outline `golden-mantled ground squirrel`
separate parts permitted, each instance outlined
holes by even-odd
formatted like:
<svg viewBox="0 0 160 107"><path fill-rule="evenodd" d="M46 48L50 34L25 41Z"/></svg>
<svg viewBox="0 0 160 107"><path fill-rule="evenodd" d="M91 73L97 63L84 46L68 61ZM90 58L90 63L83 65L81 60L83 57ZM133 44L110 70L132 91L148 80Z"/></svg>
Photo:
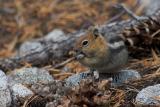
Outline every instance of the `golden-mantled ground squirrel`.
<svg viewBox="0 0 160 107"><path fill-rule="evenodd" d="M82 36L77 40L75 45L76 57L79 61L79 62L88 67L96 70L100 73L115 73L119 71L127 62L128 58L128 52L125 46L124 42L120 36L106 36L104 37L100 32L98 28L99 27L91 27L93 28L89 28L85 35Z"/></svg>

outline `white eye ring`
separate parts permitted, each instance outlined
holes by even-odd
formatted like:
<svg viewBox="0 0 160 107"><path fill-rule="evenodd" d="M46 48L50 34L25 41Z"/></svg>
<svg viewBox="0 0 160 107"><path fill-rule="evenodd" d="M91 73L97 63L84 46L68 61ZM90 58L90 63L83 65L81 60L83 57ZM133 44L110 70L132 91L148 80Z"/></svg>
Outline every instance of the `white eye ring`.
<svg viewBox="0 0 160 107"><path fill-rule="evenodd" d="M83 40L82 42L82 46L86 46L84 47L88 46L88 42L89 44L88 40Z"/></svg>

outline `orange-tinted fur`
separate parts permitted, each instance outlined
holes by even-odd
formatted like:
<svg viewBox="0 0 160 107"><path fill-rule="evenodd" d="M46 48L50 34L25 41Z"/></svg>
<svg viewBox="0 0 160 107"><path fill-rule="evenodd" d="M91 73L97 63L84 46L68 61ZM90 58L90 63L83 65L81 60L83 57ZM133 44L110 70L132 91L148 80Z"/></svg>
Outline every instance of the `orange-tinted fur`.
<svg viewBox="0 0 160 107"><path fill-rule="evenodd" d="M90 67L98 65L99 61L103 60L104 58L107 54L108 47L106 41L103 36L99 35L96 39L96 36L95 38L91 31L89 31L85 34L87 35L84 35L78 39L78 42L77 40L75 48L79 50L80 50L86 54L86 58L85 56L84 58L80 60L81 63L85 65L90 66ZM89 45L87 47L83 47L82 45L82 41L84 40L88 40L89 41Z"/></svg>
<svg viewBox="0 0 160 107"><path fill-rule="evenodd" d="M117 38L119 38L118 35L116 40L114 36L115 41L111 40L113 41L110 43L109 42L111 38L113 37L109 36L105 38L102 36L96 28L91 28L93 29L88 31L84 34L86 35L81 36L76 42L75 48L77 55L76 55L79 62L88 67L95 69L101 73L113 73L119 71L122 67L123 66L127 63L128 56L128 52L125 47L124 45L123 47L123 41L120 41L122 40ZM86 43L85 45L81 43L85 41L87 41L87 45ZM96 31L98 32L95 32Z"/></svg>

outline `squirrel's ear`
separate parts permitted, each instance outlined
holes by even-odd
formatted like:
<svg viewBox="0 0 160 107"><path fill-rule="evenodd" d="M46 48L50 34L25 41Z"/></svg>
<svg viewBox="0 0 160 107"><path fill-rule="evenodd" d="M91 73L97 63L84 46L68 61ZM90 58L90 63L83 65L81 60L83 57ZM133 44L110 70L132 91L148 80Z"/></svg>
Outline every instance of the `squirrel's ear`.
<svg viewBox="0 0 160 107"><path fill-rule="evenodd" d="M94 35L96 39L99 35L99 29L98 28L94 28L92 32L93 32L93 37Z"/></svg>
<svg viewBox="0 0 160 107"><path fill-rule="evenodd" d="M93 38L97 38L100 34L99 30L97 26L92 26L87 29L92 33L92 35L95 37Z"/></svg>

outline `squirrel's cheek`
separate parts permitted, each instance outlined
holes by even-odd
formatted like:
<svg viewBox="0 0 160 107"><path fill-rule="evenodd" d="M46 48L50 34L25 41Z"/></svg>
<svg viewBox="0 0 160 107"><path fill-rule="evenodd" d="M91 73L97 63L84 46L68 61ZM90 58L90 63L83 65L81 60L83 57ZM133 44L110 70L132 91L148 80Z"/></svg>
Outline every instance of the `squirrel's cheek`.
<svg viewBox="0 0 160 107"><path fill-rule="evenodd" d="M79 60L81 64L83 64L85 66L91 66L91 62L90 58L84 57L84 58Z"/></svg>

